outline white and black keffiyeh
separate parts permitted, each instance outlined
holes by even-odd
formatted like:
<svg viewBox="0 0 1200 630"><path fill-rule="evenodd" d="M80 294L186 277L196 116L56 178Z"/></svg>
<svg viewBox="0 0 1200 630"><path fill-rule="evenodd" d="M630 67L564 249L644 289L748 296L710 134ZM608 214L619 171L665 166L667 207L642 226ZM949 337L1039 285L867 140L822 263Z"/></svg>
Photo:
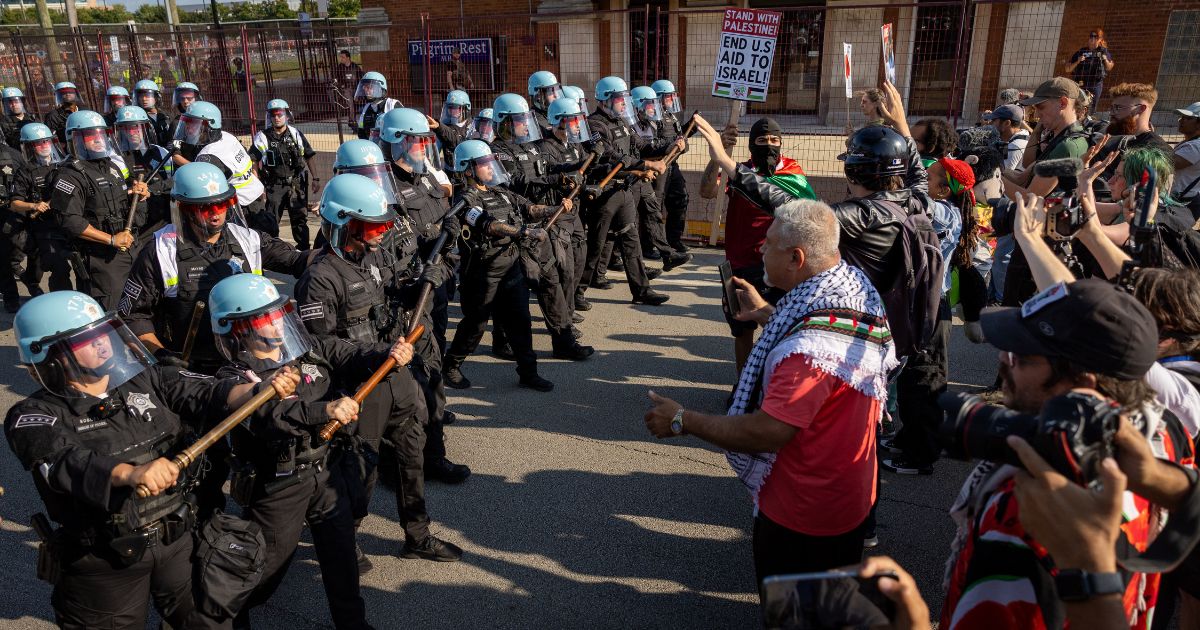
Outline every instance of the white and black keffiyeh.
<svg viewBox="0 0 1200 630"><path fill-rule="evenodd" d="M796 286L780 300L755 345L741 374L728 415L735 416L753 412L761 403L765 384L776 366L791 355L802 354L819 370L837 378L864 394L886 403L888 373L897 363L882 300L863 272L844 261ZM732 468L757 501L758 493L775 459L775 453L750 454L727 452L726 456Z"/></svg>

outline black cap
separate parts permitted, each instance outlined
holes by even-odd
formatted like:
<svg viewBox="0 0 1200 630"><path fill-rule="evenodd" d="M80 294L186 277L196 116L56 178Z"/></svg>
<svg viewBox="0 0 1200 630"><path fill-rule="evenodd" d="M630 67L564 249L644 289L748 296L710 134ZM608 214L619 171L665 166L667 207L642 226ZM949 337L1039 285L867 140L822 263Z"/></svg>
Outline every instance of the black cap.
<svg viewBox="0 0 1200 630"><path fill-rule="evenodd" d="M1133 297L1105 281L1097 279L1085 279L1068 284L1059 283L1028 300L1022 307L994 308L985 309L979 320L987 340L998 349L1015 353L1065 358L1089 371L1127 380L1143 378L1157 358L1158 331L1156 323L1149 311Z"/></svg>

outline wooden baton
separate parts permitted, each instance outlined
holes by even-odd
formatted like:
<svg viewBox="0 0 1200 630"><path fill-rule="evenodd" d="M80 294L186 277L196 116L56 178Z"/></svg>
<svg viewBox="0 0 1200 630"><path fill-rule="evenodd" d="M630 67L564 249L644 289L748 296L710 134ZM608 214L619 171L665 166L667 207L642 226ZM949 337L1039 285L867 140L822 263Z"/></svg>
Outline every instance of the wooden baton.
<svg viewBox="0 0 1200 630"><path fill-rule="evenodd" d="M544 229L549 230L565 211L561 206L548 220ZM586 171L596 156L596 153L591 153L577 172L580 175L584 175ZM566 200L573 200L584 187L582 184L573 189L566 198Z"/></svg>
<svg viewBox="0 0 1200 630"><path fill-rule="evenodd" d="M664 164L668 167L684 152L673 147L663 159ZM685 140L691 136L696 124L695 112L680 136L678 137Z"/></svg>
<svg viewBox="0 0 1200 630"><path fill-rule="evenodd" d="M205 301L197 301L194 307L188 330L184 342L181 354L181 357L186 363L189 359L194 347L200 324L206 305Z"/></svg>
<svg viewBox="0 0 1200 630"><path fill-rule="evenodd" d="M623 164L618 163L603 179L597 186L598 190L602 192L604 187L614 178L623 167Z"/></svg>
<svg viewBox="0 0 1200 630"><path fill-rule="evenodd" d="M354 401L360 405L376 386L396 367L397 363L390 355L356 392L353 397ZM336 420L331 420L321 429L320 434L322 440L327 441L331 439L337 431L341 428L342 424ZM424 331L424 325L417 324L405 338L406 343L412 344L419 339Z"/></svg>

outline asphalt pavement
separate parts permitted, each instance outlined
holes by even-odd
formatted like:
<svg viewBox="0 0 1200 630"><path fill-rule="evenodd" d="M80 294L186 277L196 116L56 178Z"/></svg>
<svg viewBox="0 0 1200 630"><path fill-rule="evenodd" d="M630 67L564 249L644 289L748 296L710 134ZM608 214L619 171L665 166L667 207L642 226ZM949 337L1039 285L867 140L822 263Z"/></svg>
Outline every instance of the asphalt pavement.
<svg viewBox="0 0 1200 630"><path fill-rule="evenodd" d="M612 272L613 289L587 293L595 306L581 326L597 354L582 364L549 359L550 341L535 303L534 329L541 374L557 385L551 394L518 388L514 365L489 356L489 336L463 369L476 387L450 393L450 407L460 419L446 430L450 459L469 465L475 474L462 486L428 484L428 505L436 534L465 548L463 561L447 564L397 558L403 538L391 493L379 489L359 539L376 566L362 581L369 617L377 628L554 627L641 628L655 627L750 628L759 623L750 544L751 501L717 450L692 437L661 441L649 436L642 421L650 388L697 410L719 413L735 379L731 341L719 307L718 250L696 250L695 261L653 282L672 299L660 307L631 305L624 278ZM953 526L946 512L970 466L943 459L932 476L906 477L883 473L878 553L894 556L915 576L935 618L942 602L941 581ZM6 591L0 599L0 628L51 628L50 587L34 578L36 551L28 516L41 509L30 478L7 449L0 449L0 483L7 491L0 499L0 576ZM306 538L280 591L255 616L255 627L293 630L331 627L314 552ZM978 389L993 381L996 353L967 341L956 324L951 344L951 381L959 388ZM9 315L0 313L0 408L5 409L35 387L18 363Z"/></svg>

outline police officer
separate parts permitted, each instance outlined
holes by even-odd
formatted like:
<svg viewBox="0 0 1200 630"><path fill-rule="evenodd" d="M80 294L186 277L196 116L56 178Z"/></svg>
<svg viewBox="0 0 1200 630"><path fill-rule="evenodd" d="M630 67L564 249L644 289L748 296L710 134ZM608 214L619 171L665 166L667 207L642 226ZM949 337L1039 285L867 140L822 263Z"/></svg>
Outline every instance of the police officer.
<svg viewBox="0 0 1200 630"><path fill-rule="evenodd" d="M0 122L0 128L3 134L4 142L14 149L20 149L20 130L29 123L38 122L37 116L27 110L23 93L18 87L8 87L0 91L0 98L3 102L4 117Z"/></svg>
<svg viewBox="0 0 1200 630"><path fill-rule="evenodd" d="M467 134L467 139L476 139L484 141L486 143L491 143L495 137L494 121L492 119L493 112L492 108L484 108L477 113L473 119ZM449 164L453 164L453 160L450 160Z"/></svg>
<svg viewBox="0 0 1200 630"><path fill-rule="evenodd" d="M27 287L31 296L41 293L38 283L40 279L36 256L28 256L29 262L22 271L21 264L27 257L26 250L30 248L29 225L26 214L11 206L17 191L19 174L30 169L21 154L7 145L0 145L0 259L6 272L0 272L0 292L3 296L5 310L10 313L16 313L20 305L17 281L18 276Z"/></svg>
<svg viewBox="0 0 1200 630"><path fill-rule="evenodd" d="M589 111L586 94L581 88L572 85L563 86L563 95L574 100L578 103L580 109L585 115L589 113Z"/></svg>
<svg viewBox="0 0 1200 630"><path fill-rule="evenodd" d="M57 136L60 143L67 144L66 126L68 117L72 114L80 110L81 104L78 88L71 82L64 81L55 84L54 89L55 103L56 107L46 117L44 122Z"/></svg>
<svg viewBox="0 0 1200 630"><path fill-rule="evenodd" d="M72 158L61 165L52 192L50 206L64 231L73 239L79 262L78 271L84 273L79 286L110 310L115 309L135 256L134 245L139 230L146 225L144 209L137 209L131 231L125 230L132 200L143 201L150 195L145 182L127 182L125 167L110 141L107 125L100 114L87 110L80 110L69 117L66 125Z"/></svg>
<svg viewBox="0 0 1200 630"><path fill-rule="evenodd" d="M668 242L664 230L661 199L658 194L658 176L653 183L640 178L632 185L631 191L636 197L642 246L649 246L650 250L657 253L663 264L663 271L667 272L691 260L690 254L676 252ZM653 90L646 86L637 86L630 92L637 115L635 130L647 143L648 148L641 153L642 157L663 157L675 143L675 136L668 140L658 130L664 123L661 100ZM662 177L667 177L665 172Z"/></svg>
<svg viewBox="0 0 1200 630"><path fill-rule="evenodd" d="M216 375L226 383L249 383L270 380L276 371L290 367L302 376L293 398L268 402L230 435L236 460L231 486L233 498L242 506L243 517L259 525L268 543L262 581L242 607L235 625L249 627L251 610L268 601L284 579L305 524L311 534L332 618L336 628L370 628L359 586L352 498L361 494L359 474L340 460L351 457L353 438L340 434L332 444L318 436L323 424L334 419L345 425L359 418L359 405L338 392L354 390L390 353L402 367L410 361L413 348L402 340L394 346L353 344L333 338L311 338L296 315L295 303L280 295L269 279L253 274L238 274L216 283L210 294L210 320L218 349L228 362ZM407 401L420 400L416 384L401 367L395 383L406 388Z"/></svg>
<svg viewBox="0 0 1200 630"><path fill-rule="evenodd" d="M667 172L655 179L655 190L666 214L666 240L675 251L685 253L689 250L682 240L686 227L686 218L689 199L685 181L677 161L671 164ZM671 81L663 79L656 81L650 86L660 98L662 121L656 126L660 138L668 144L674 143L682 134L682 124L676 115L683 111L680 97Z"/></svg>
<svg viewBox="0 0 1200 630"><path fill-rule="evenodd" d="M551 126L547 119L548 109L553 101L563 96L563 88L554 74L548 71L541 70L531 74L527 82L529 102L543 137L549 137L551 133Z"/></svg>
<svg viewBox="0 0 1200 630"><path fill-rule="evenodd" d="M504 188L508 178L503 166L485 143L477 140L467 140L456 149L454 171L462 177L464 182L455 199L469 208L463 215L470 237L461 270L460 293L463 315L445 357L443 372L447 386L459 389L470 388L470 382L461 372L462 363L477 348L487 322L494 314L507 334L514 353L521 386L544 392L553 390L553 383L538 375L536 355L532 347L527 285L519 261L521 239L547 240L546 230L526 224L552 215L557 207L538 205Z"/></svg>
<svg viewBox="0 0 1200 630"><path fill-rule="evenodd" d="M52 533L44 515L35 515L34 521L44 539L39 551L39 577L55 585L51 599L57 625L64 628L143 628L151 598L160 616L174 627L186 627L192 612L192 528L196 520L195 506L186 494L204 465L203 458L183 472L169 459L193 440L189 437L212 406L240 405L254 393L251 385L233 387L223 400L217 396L215 379L158 366L121 320L86 294L62 290L33 298L13 319L19 357L42 387L9 409L4 426L9 445L32 478L50 519L59 525ZM271 384L282 396L290 395L295 382L282 377ZM143 485L150 495L139 499L133 490Z"/></svg>
<svg viewBox="0 0 1200 630"><path fill-rule="evenodd" d="M186 160L209 163L217 167L226 177L230 186L235 190L239 205L250 227L276 238L279 234L278 219L274 214L266 211L266 200L265 187L254 171L254 162L238 138L222 129L222 114L214 104L203 101L195 101L181 117L175 132L175 139L183 144L180 153Z"/></svg>
<svg viewBox="0 0 1200 630"><path fill-rule="evenodd" d="M452 90L447 95L437 125L430 125L441 144L443 154L442 163L452 163L454 149L461 141L465 140L470 129L471 117L471 103L467 93L461 90Z"/></svg>
<svg viewBox="0 0 1200 630"><path fill-rule="evenodd" d="M117 113L121 108L132 104L128 90L120 86L112 86L106 91L103 110L104 119L111 128L117 117Z"/></svg>
<svg viewBox="0 0 1200 630"><path fill-rule="evenodd" d="M358 117L357 134L359 139L373 139L377 138L376 127L377 120L392 109L403 106L398 100L387 97L387 79L379 72L372 71L364 74L358 83L354 97L356 101L365 101Z"/></svg>
<svg viewBox="0 0 1200 630"><path fill-rule="evenodd" d="M308 217L308 188L315 194L319 189L320 181L311 168L311 161L316 154L304 133L292 125L292 115L288 103L282 99L273 99L267 103L266 119L263 129L256 134L249 152L257 172L261 175L266 191L266 212L278 222L285 210L289 219L292 235L298 249L305 250L310 248Z"/></svg>
<svg viewBox="0 0 1200 630"><path fill-rule="evenodd" d="M144 212L146 217L141 233L146 236L170 220L170 200L171 178L174 168L169 151L155 143L155 137L150 119L142 108L133 105L123 107L117 111L113 125L116 146L129 177L135 181L146 183L150 196L139 213Z"/></svg>
<svg viewBox="0 0 1200 630"><path fill-rule="evenodd" d="M163 106L161 92L158 84L154 80L144 79L137 82L134 91L135 104L142 108L150 119L151 127L154 134L150 142L162 146L169 146L173 138L173 131L170 117L162 110Z"/></svg>
<svg viewBox="0 0 1200 630"><path fill-rule="evenodd" d="M551 134L542 145L551 164L551 172L571 182L571 186L583 186L584 180L579 171L589 154L584 146L592 140L586 114L574 98L560 98L550 105L548 112L548 121L551 126ZM549 239L555 249L556 272L572 313L572 321L578 323L583 321L583 317L574 311L574 299L579 279L578 269L582 268L585 262L587 249L587 230L577 211L563 214L550 230Z"/></svg>
<svg viewBox="0 0 1200 630"><path fill-rule="evenodd" d="M323 253L297 283L296 294L301 318L308 330L318 337L339 338L361 343L376 343L398 337L406 320L389 311L385 289L393 284L393 270L388 263L389 254L382 249L386 237L399 223L403 234L411 239L412 232L403 217L397 217L384 190L364 175L346 173L335 176L325 188L321 201L322 230L327 242ZM426 436L422 425L442 410L425 406L430 394L424 393L419 420L413 421L409 415L396 415L386 393L366 399L358 432L375 449L384 438L394 446L398 471L397 508L407 538L401 556L451 562L461 557L461 549L430 534L425 502L423 465ZM424 360L436 346L424 335L414 350L420 358L413 367L412 376L428 388ZM408 314L426 320L426 314ZM374 478L368 480L368 486L373 486Z"/></svg>
<svg viewBox="0 0 1200 630"><path fill-rule="evenodd" d="M13 195L12 208L28 217L31 228L28 238L32 240L32 246L25 249L28 259L27 266L36 265L39 271L49 273L48 285L51 291L68 290L73 289L70 264L70 246L66 235L58 226L50 210L51 185L59 166L66 158L58 147L53 134L48 127L41 123L32 123L21 128L22 149L29 168L19 170ZM41 293L40 287L27 284L32 296Z"/></svg>
<svg viewBox="0 0 1200 630"><path fill-rule="evenodd" d="M174 111L170 125L171 131L168 141L174 142L177 127L182 116L193 103L201 100L201 94L199 88L193 83L180 81L174 89L172 95L172 103L174 107ZM173 158L177 167L192 161L179 151Z"/></svg>
<svg viewBox="0 0 1200 630"><path fill-rule="evenodd" d="M577 310L589 310L590 305L582 293L598 277L597 268L611 230L625 261L625 271L634 303L660 305L669 300L668 296L651 290L642 259L636 223L636 209L633 195L629 192L630 176L614 178L609 186L598 192L585 213L588 230L588 250L584 268L576 271L581 277L575 298ZM649 144L635 133L630 126L637 120L626 83L617 76L604 77L597 83L595 96L600 106L588 119L593 139L593 148L598 157L589 173L592 182L598 182L615 164L621 164L625 170L665 171L661 162L640 159L637 154Z"/></svg>

